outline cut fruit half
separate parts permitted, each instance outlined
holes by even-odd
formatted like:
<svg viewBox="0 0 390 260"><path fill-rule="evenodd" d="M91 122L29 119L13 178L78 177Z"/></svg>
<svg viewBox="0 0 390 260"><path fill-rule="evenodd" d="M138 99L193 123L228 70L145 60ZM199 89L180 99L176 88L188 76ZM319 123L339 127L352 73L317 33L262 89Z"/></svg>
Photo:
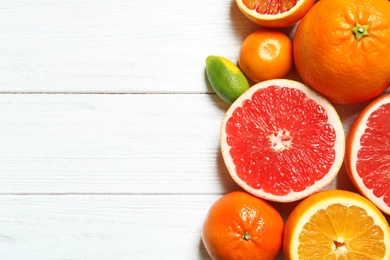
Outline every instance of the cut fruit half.
<svg viewBox="0 0 390 260"><path fill-rule="evenodd" d="M339 190L327 190L312 195L301 202L292 212L287 219L284 231L283 251L286 259L308 259L312 260L335 259L390 259L390 228L383 214L368 200L359 194L347 191Z"/></svg>
<svg viewBox="0 0 390 260"><path fill-rule="evenodd" d="M346 153L345 163L347 172L358 190L381 210L390 216L390 95L388 94L378 98L371 103L361 112L352 125L347 138Z"/></svg>
<svg viewBox="0 0 390 260"><path fill-rule="evenodd" d="M287 27L292 25L299 21L309 10L314 4L315 0L295 0L281 1L259 0L236 0L236 4L243 14L249 19L258 24L262 26L269 27Z"/></svg>
<svg viewBox="0 0 390 260"><path fill-rule="evenodd" d="M230 174L236 183L251 194L271 201L284 202L296 201L318 191L328 185L336 176L343 162L345 147L345 137L343 127L339 117L333 106L324 98L300 82L284 79L277 79L260 82L245 92L230 106L223 120L221 128L221 149L224 161Z"/></svg>

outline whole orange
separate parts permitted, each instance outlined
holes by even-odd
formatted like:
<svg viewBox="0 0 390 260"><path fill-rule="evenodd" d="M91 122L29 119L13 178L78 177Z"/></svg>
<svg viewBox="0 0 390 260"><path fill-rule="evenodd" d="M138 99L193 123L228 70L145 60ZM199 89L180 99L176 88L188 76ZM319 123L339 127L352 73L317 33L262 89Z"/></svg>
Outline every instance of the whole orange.
<svg viewBox="0 0 390 260"><path fill-rule="evenodd" d="M206 249L212 259L235 260L243 259L260 260L274 260L281 251L284 223L282 217L276 209L267 202L248 193L243 191L234 191L225 195L214 203L211 207L205 219L202 232L202 239Z"/></svg>
<svg viewBox="0 0 390 260"><path fill-rule="evenodd" d="M390 84L390 2L386 0L328 0L317 2L302 19L298 26L294 37L293 50L296 68L305 83L324 95L332 102L346 104L357 103L371 99L383 92Z"/></svg>
<svg viewBox="0 0 390 260"><path fill-rule="evenodd" d="M292 51L293 49L291 40L283 32L272 29L260 29L253 32L246 37L241 46L239 54L239 66L246 76L254 82L258 82L270 79L282 78L286 76L292 68L293 62L293 56Z"/></svg>

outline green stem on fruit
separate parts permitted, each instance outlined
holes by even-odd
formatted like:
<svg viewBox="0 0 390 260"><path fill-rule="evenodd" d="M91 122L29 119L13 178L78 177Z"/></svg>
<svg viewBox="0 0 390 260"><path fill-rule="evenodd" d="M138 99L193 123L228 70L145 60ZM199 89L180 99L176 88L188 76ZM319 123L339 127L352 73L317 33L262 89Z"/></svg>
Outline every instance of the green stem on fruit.
<svg viewBox="0 0 390 260"><path fill-rule="evenodd" d="M369 36L368 30L369 26L367 25L361 25L357 22L356 21L355 28L354 26L351 30L355 35L357 41L358 41L365 36Z"/></svg>
<svg viewBox="0 0 390 260"><path fill-rule="evenodd" d="M246 231L245 231L242 237L243 239L247 241L251 238L250 234Z"/></svg>

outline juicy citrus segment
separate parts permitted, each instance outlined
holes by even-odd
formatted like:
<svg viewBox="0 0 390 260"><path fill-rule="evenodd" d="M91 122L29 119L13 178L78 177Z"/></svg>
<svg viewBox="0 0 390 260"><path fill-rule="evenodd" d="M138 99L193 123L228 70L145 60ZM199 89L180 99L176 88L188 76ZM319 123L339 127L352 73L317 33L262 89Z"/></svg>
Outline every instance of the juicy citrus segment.
<svg viewBox="0 0 390 260"><path fill-rule="evenodd" d="M355 206L347 206L339 204L334 204L322 209L312 216L309 221L305 224L299 237L300 245L298 249L298 254L303 257L306 255L309 259L316 247L320 250L315 250L318 258L324 258L333 255L341 254L345 253L347 256L351 253L355 255L365 255L367 251L374 253L370 256L383 259L386 247L384 243L376 242L383 239L384 233L380 227L374 224L374 220L371 216L367 216L367 212L362 208ZM340 221L340 225L336 223ZM337 214L334 214L336 210Z"/></svg>
<svg viewBox="0 0 390 260"><path fill-rule="evenodd" d="M348 191L336 190L329 190L312 195L300 203L293 211L286 221L286 227L284 233L284 252L288 259L389 259L390 255L390 229L386 220L382 214L370 201L359 195Z"/></svg>
<svg viewBox="0 0 390 260"><path fill-rule="evenodd" d="M286 1L266 0L236 0L237 5L241 11L247 18L256 23L262 26L269 27L287 27L292 25L299 21L309 10L312 6L316 0L290 0Z"/></svg>
<svg viewBox="0 0 390 260"><path fill-rule="evenodd" d="M294 7L297 3L299 1L295 0L286 1L266 0L243 0L243 2L249 9L254 10L259 13L262 14L277 14L285 12L289 10Z"/></svg>
<svg viewBox="0 0 390 260"><path fill-rule="evenodd" d="M390 121L390 95L384 95L374 101L366 107L356 119L348 135L347 144L346 169L353 182L360 192L368 198L384 212L390 215Z"/></svg>
<svg viewBox="0 0 390 260"><path fill-rule="evenodd" d="M320 96L301 83L289 80L280 79L264 81L253 86L236 100L228 110L223 121L221 129L221 150L228 170L233 179L243 188L256 196L275 201L292 201L301 199L326 186L337 174L342 164L344 156L344 131L338 115L333 106Z"/></svg>
<svg viewBox="0 0 390 260"><path fill-rule="evenodd" d="M305 189L306 185L311 185L316 181L324 177L332 165L335 159L334 143L336 139L334 128L328 123L327 112L323 107L317 107L317 103L307 98L300 90L276 86L271 86L264 89L260 89L254 93L251 100L247 100L242 106L234 111L226 126L226 131L228 135L227 144L231 146L230 153L235 163L238 177L247 181L249 186L256 189L260 188L276 195L286 195L292 190L297 192ZM302 169L308 169L313 175L297 175L302 180L296 180L296 186L292 186L289 182L297 171ZM274 183L263 181L265 177L271 179L276 167L280 175L273 176L279 186L274 186ZM289 98L296 100L296 102L288 104L282 101ZM252 175L250 173L264 171L264 175ZM320 165L317 160L317 156L324 158ZM300 161L299 166L294 166L294 161ZM257 133L249 136L248 132ZM317 146L315 150L310 148ZM294 116L296 120L291 120Z"/></svg>

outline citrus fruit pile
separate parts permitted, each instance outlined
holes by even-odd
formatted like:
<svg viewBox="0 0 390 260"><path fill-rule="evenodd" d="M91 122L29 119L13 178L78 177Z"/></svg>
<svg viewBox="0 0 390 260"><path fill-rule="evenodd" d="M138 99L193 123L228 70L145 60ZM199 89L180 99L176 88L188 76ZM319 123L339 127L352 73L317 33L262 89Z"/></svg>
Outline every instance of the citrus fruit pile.
<svg viewBox="0 0 390 260"><path fill-rule="evenodd" d="M390 259L390 229L386 215L390 216L390 95L382 93L390 86L390 2L386 0L323 0L315 2L311 0L277 1L251 0L236 0L237 7L252 21L261 26L245 38L238 53L237 65L221 56L210 55L206 61L206 72L210 83L217 95L230 104L222 121L220 132L220 144L222 156L229 174L243 191L226 194L211 207L203 226L202 237L206 250L213 259L276 259L282 248L285 259ZM334 104L350 105L360 103L366 106L357 117L345 137L345 130ZM357 191L331 190L325 189L337 176L343 166ZM293 205L294 209L283 219L280 212L273 205ZM292 41L277 27L297 26ZM285 78L294 66L299 76L299 81Z"/></svg>

